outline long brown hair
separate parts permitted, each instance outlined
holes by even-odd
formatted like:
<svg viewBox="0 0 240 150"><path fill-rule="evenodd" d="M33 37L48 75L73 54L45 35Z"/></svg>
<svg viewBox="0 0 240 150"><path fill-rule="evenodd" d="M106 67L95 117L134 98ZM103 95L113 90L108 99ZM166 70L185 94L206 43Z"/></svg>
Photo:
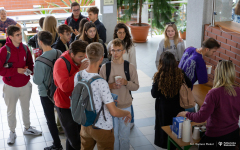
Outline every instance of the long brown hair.
<svg viewBox="0 0 240 150"><path fill-rule="evenodd" d="M96 34L94 38L92 40L91 38L92 41L90 42L99 42L99 36L97 30L97 29L94 23L90 22L86 22L84 25L84 26L81 37L80 38L81 40L89 42L90 40L88 37L86 33L84 32L87 32L90 28L94 27L96 30Z"/></svg>
<svg viewBox="0 0 240 150"><path fill-rule="evenodd" d="M79 31L78 29L79 35L76 36L76 37L78 40L81 36L83 31L84 25L87 21L88 22L89 21L85 18L84 18L80 21L79 26Z"/></svg>
<svg viewBox="0 0 240 150"><path fill-rule="evenodd" d="M177 62L174 55L170 52L166 51L161 54L159 64L158 72L155 73L154 78L154 82L158 82L158 90L161 90L161 93L166 97L172 98L173 97L178 93L183 82L184 76L184 75L181 69L179 68L178 67Z"/></svg>
<svg viewBox="0 0 240 150"><path fill-rule="evenodd" d="M43 31L49 31L52 35L52 45L55 41L55 40L57 33L57 21L55 17L53 16L48 16L44 19L43 26Z"/></svg>
<svg viewBox="0 0 240 150"><path fill-rule="evenodd" d="M129 49L133 46L134 46L133 41L132 43L131 35L127 26L123 23L118 23L115 27L113 36L115 40L117 38L118 38L117 34L118 30L123 28L125 31L126 35L123 41L124 41L126 50L128 52Z"/></svg>
<svg viewBox="0 0 240 150"><path fill-rule="evenodd" d="M179 40L179 36L177 28L178 27L174 24L169 24L167 25L166 26L164 32L165 37L164 40L165 38L164 43L164 47L166 48L170 47L170 43L169 38L167 35L167 30L170 26L171 27L175 30L174 43L177 47L177 45Z"/></svg>

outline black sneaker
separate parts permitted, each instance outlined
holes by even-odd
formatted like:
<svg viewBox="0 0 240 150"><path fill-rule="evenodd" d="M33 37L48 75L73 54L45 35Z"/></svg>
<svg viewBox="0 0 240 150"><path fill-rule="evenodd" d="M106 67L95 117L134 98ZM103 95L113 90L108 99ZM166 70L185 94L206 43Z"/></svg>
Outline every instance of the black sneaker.
<svg viewBox="0 0 240 150"><path fill-rule="evenodd" d="M63 150L62 146L59 148L58 148L53 145L49 147L45 147L44 150Z"/></svg>

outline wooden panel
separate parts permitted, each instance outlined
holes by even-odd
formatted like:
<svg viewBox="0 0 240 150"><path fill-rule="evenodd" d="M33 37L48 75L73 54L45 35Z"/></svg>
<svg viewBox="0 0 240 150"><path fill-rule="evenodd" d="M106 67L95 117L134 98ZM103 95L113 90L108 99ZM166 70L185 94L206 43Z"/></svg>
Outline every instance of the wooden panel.
<svg viewBox="0 0 240 150"><path fill-rule="evenodd" d="M232 21L226 21L222 22L216 22L215 25L217 25L223 28L231 31L234 32L240 33L240 24Z"/></svg>

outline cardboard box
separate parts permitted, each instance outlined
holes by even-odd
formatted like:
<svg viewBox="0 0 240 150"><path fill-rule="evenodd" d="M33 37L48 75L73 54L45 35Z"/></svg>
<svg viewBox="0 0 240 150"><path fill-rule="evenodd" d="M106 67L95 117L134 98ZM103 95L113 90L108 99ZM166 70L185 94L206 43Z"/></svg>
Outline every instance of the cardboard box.
<svg viewBox="0 0 240 150"><path fill-rule="evenodd" d="M184 117L174 117L173 119L172 130L172 134L176 136L178 138L182 138L182 130L184 119Z"/></svg>

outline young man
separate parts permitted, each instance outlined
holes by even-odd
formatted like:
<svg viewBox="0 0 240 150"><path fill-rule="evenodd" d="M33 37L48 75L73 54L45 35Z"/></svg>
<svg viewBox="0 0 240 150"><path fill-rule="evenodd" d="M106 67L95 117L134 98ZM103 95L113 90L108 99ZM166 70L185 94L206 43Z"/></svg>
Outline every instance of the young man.
<svg viewBox="0 0 240 150"><path fill-rule="evenodd" d="M33 82L38 85L38 89L42 105L47 122L48 127L51 135L53 139L53 145L49 147L44 148L44 150L63 150L60 139L58 135L58 131L57 126L55 120L54 108L54 104L48 97L47 92L47 88L49 84L51 78L50 77L52 73L52 68L40 61L36 61L35 64L34 71L35 73L33 77ZM53 61L57 59L56 57L57 55L57 50L51 48L52 38L52 36L50 32L46 31L40 31L38 34L38 43L39 47L43 50L43 54L41 56L53 62Z"/></svg>
<svg viewBox="0 0 240 150"><path fill-rule="evenodd" d="M75 37L75 36L79 34L78 32L79 28L79 24L81 20L81 19L86 18L85 16L81 15L80 11L80 7L79 3L75 2L74 1L71 5L72 15L65 20L65 24L71 26L73 30L73 34L72 34L70 43L72 43L74 41Z"/></svg>
<svg viewBox="0 0 240 150"><path fill-rule="evenodd" d="M109 76L108 80L106 73L106 64L103 65L100 71L100 75L105 79L107 79L110 87L111 92L118 95L118 100L117 107L123 110L127 110L127 111L131 112L132 98L129 91L134 91L138 90L139 86L138 77L137 71L135 66L129 63L129 71L130 79L131 80L127 81L126 73L124 67L124 63L125 63L122 56L125 52L124 44L122 40L118 39L114 39L112 42L111 48L111 52L113 59L111 63L111 68ZM121 117L114 117L114 135L115 137L114 150L124 150L129 149L129 147L130 123L126 124L124 122ZM117 79L116 82L114 78L117 76L121 76L121 79Z"/></svg>
<svg viewBox="0 0 240 150"><path fill-rule="evenodd" d="M6 45L0 49L0 75L3 76L3 80L4 84L3 89L4 99L7 106L8 125L10 129L10 133L9 137L7 141L8 144L12 144L15 142L16 136L15 130L16 126L16 105L19 98L21 106L22 112L22 116L24 127L24 134L40 135L42 132L35 129L30 126L30 116L29 111L30 101L32 90L32 85L29 81L31 77L24 74L26 71L26 67L32 71L33 71L33 62L32 58L31 53L27 47L27 46L22 44L22 33L19 27L12 25L7 28L7 32L8 36L6 40ZM7 55L7 46L11 51L9 60L6 63Z"/></svg>
<svg viewBox="0 0 240 150"><path fill-rule="evenodd" d="M62 51L63 52L67 51L69 48L69 43L71 39L71 28L67 25L63 24L58 27L58 32L59 36L56 41L52 46L52 48L54 48Z"/></svg>
<svg viewBox="0 0 240 150"><path fill-rule="evenodd" d="M56 107L57 112L62 126L66 135L67 139L66 140L66 149L69 150L80 150L80 142L81 144L80 137L80 132L81 126L78 124L73 120L70 108L70 97L72 92L74 88L74 77L76 73L80 70L86 69L88 65L88 61L80 62L85 58L86 48L88 44L89 43L79 40L75 40L70 46L69 50L64 52L61 57L63 57L57 60L54 66L53 76L54 78L55 84L57 88L54 95L54 99ZM68 71L69 69L70 67L70 72Z"/></svg>
<svg viewBox="0 0 240 150"><path fill-rule="evenodd" d="M29 45L34 48L39 48L38 41L38 39L37 34L35 35L29 39L28 44ZM45 17L41 17L39 21L39 25L41 28L42 29L43 28L43 24Z"/></svg>
<svg viewBox="0 0 240 150"><path fill-rule="evenodd" d="M191 47L187 48L184 53L179 64L179 68L181 68L192 82L193 85L198 79L198 83L200 84L204 84L208 82L208 77L207 72L206 65L204 61L203 56L211 57L217 50L220 46L218 42L214 39L213 38L209 38L202 43L202 47L201 48L197 48Z"/></svg>
<svg viewBox="0 0 240 150"><path fill-rule="evenodd" d="M99 35L100 39L102 39L105 44L106 40L106 29L104 25L102 25L104 24L100 22L98 18L99 9L96 7L90 7L89 9L88 7L87 13L88 11L88 16L89 20L95 24Z"/></svg>
<svg viewBox="0 0 240 150"><path fill-rule="evenodd" d="M94 92L93 97L94 103L97 110L97 112L99 112L103 102L104 104L104 113L106 120L105 122L103 114L101 112L98 120L95 125L95 127L100 129L95 129L91 126L81 126L81 133L80 131L81 139L81 146L82 150L94 149L95 144L97 143L98 150L102 150L109 149L113 150L114 148L114 142L113 123L112 116L117 117L126 117L125 122L129 122L131 119L131 115L129 111L123 110L120 109L116 107L110 92L108 84L105 79L99 79L97 80L92 82L91 85L92 91ZM101 65L103 58L104 54L104 50L103 46L99 43L98 42L94 42L87 46L87 56L90 62L90 64L84 71L83 69L82 78L88 80L92 78L94 76L98 75L99 64L100 65ZM74 83L76 85L78 81L77 79L77 75L75 75Z"/></svg>

